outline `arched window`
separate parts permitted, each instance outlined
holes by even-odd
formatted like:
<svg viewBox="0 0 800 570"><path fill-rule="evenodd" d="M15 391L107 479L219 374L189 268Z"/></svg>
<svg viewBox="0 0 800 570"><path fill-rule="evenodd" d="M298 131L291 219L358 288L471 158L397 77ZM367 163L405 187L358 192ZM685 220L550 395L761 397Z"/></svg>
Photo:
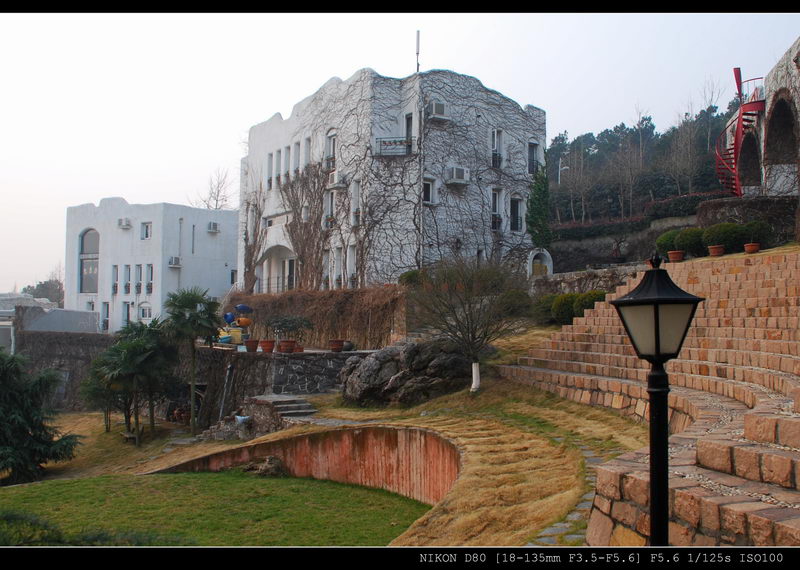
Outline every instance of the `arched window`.
<svg viewBox="0 0 800 570"><path fill-rule="evenodd" d="M82 293L98 293L98 287L99 244L99 233L93 229L88 229L81 234L80 239L80 286L79 291Z"/></svg>

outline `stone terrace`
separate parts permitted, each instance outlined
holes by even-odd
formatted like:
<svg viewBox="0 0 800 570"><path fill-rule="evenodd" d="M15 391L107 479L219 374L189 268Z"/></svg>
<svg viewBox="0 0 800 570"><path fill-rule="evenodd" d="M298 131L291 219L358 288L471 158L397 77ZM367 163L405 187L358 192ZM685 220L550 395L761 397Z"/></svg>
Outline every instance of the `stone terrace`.
<svg viewBox="0 0 800 570"><path fill-rule="evenodd" d="M688 292L707 298L698 309L680 357L667 365L670 381L670 543L676 545L800 545L800 329L800 279L800 252L776 252L702 259L664 266L677 284ZM533 350L515 366L500 367L502 375L586 404L608 407L645 422L649 415L646 384L649 365L636 357L613 307L604 301L553 335L545 347ZM645 545L648 535L649 459L646 447L597 467L596 493L587 531L588 545ZM640 282L642 273L607 298L624 296Z"/></svg>

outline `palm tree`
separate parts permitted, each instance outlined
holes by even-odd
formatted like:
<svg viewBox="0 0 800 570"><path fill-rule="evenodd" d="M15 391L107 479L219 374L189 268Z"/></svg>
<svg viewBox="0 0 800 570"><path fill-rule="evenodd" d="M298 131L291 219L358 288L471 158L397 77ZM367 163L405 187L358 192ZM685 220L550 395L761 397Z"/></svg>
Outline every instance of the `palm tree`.
<svg viewBox="0 0 800 570"><path fill-rule="evenodd" d="M186 343L190 351L191 361L190 408L190 419L192 436L197 433L197 422L195 406L196 388L196 338L202 337L210 344L212 339L216 334L222 323L218 313L221 305L207 296L209 290L204 290L198 287L183 289L168 294L164 306L168 316L166 327L173 338Z"/></svg>

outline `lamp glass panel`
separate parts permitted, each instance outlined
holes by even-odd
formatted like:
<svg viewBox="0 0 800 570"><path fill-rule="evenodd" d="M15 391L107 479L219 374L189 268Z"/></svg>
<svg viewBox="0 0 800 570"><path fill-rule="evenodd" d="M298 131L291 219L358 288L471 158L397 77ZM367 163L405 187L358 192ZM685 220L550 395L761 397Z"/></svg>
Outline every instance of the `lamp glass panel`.
<svg viewBox="0 0 800 570"><path fill-rule="evenodd" d="M628 331L631 340L637 352L641 355L656 355L655 335L654 305L631 305L619 307L619 311Z"/></svg>
<svg viewBox="0 0 800 570"><path fill-rule="evenodd" d="M695 304L665 304L659 306L659 319L661 354L677 354L680 349L680 345L689 324Z"/></svg>

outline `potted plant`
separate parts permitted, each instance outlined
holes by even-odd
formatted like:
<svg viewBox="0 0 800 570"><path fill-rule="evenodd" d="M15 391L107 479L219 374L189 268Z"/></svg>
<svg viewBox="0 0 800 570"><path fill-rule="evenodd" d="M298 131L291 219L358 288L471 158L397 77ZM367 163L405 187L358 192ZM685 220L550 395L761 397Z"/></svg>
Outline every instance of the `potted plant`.
<svg viewBox="0 0 800 570"><path fill-rule="evenodd" d="M294 352L304 352L304 346L303 344L305 336L305 331L311 329L313 326L309 320L303 317L294 317L295 330L293 334L297 343L294 348Z"/></svg>
<svg viewBox="0 0 800 570"><path fill-rule="evenodd" d="M329 347L331 352L341 352L343 349L344 339L329 339Z"/></svg>
<svg viewBox="0 0 800 570"><path fill-rule="evenodd" d="M686 228L678 233L674 241L675 245L675 249L684 251L693 257L702 257L706 255L708 251L702 241L703 229L699 228Z"/></svg>
<svg viewBox="0 0 800 570"><path fill-rule="evenodd" d="M761 246L768 247L769 243L772 239L772 227L766 222L759 220L748 222L744 227L748 240L744 245L745 252L749 254L760 251Z"/></svg>
<svg viewBox="0 0 800 570"><path fill-rule="evenodd" d="M676 248L675 239L681 230L677 229L673 229L663 233L656 239L656 248L661 255L666 255L670 262L678 262L683 260L685 252Z"/></svg>
<svg viewBox="0 0 800 570"><path fill-rule="evenodd" d="M738 224L729 222L723 222L711 226L704 231L703 236L703 243L708 249L710 256L718 256L722 255L726 252L731 253L741 251L746 238L744 227Z"/></svg>

